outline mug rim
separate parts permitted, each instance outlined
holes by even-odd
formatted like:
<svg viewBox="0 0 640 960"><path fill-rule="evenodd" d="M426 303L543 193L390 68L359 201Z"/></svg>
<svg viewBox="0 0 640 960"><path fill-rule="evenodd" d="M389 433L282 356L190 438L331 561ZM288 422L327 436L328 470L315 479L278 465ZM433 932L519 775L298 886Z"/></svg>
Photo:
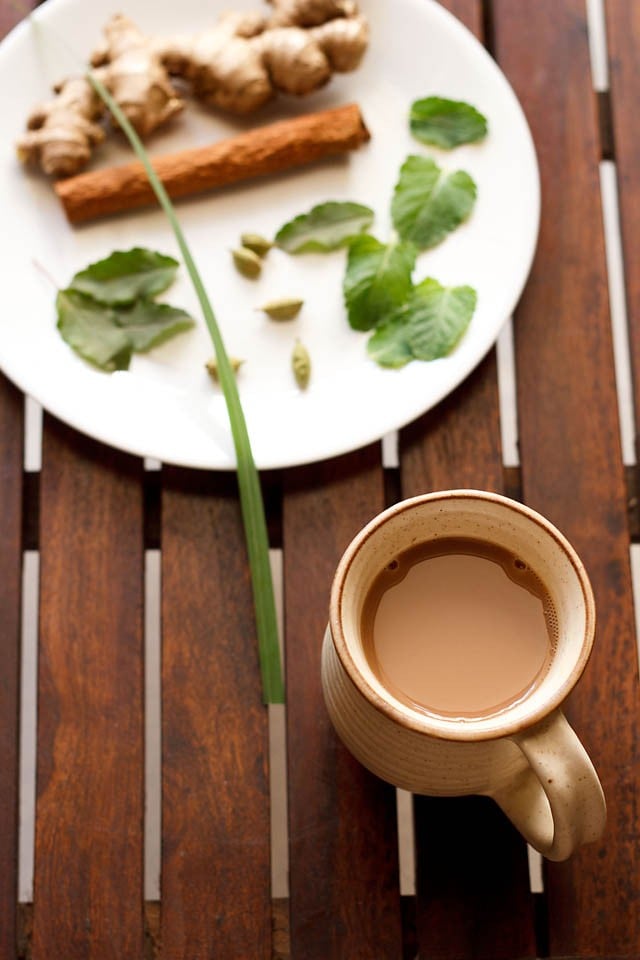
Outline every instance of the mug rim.
<svg viewBox="0 0 640 960"><path fill-rule="evenodd" d="M337 568L331 589L329 619L331 637L338 657L349 678L359 691L376 709L407 729L442 739L456 741L471 741L490 740L516 734L542 720L560 706L582 675L591 654L595 631L595 601L587 572L575 549L564 535L545 517L526 505L500 494L488 491L465 488L431 492L401 500L379 513L358 532L344 552ZM509 719L509 709L505 710L503 722L500 714L480 719L493 720L491 726L484 729L472 729L469 724L457 724L449 718L421 712L408 707L406 713L398 709L394 703L381 697L357 668L348 646L342 626L340 614L346 578L355 558L366 541L391 518L420 504L454 499L463 500L490 501L515 512L535 523L559 545L571 563L582 591L585 611L585 625L580 651L572 669L563 683L537 708L518 719Z"/></svg>

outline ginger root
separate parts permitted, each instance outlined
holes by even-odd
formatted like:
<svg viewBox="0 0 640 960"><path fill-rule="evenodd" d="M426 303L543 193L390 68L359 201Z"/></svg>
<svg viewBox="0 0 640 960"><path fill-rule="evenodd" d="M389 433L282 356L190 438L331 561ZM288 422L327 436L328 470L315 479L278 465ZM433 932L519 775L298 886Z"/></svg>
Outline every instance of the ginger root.
<svg viewBox="0 0 640 960"><path fill-rule="evenodd" d="M272 0L274 15L266 20L256 15L232 13L224 14L213 28L195 36L182 36L156 42L155 49L171 74L182 77L190 84L194 95L208 104L240 114L250 113L258 109L279 92L299 96L307 95L327 83L333 72L353 71L359 65L368 43L368 28L366 20L358 14L356 5L346 0Z"/></svg>
<svg viewBox="0 0 640 960"><path fill-rule="evenodd" d="M104 129L96 122L103 113L102 103L85 77L71 77L54 88L55 98L38 106L30 115L27 122L27 131L17 142L17 153L21 162L39 164L45 174L55 176L68 176L82 168L90 159L92 147L104 139Z"/></svg>
<svg viewBox="0 0 640 960"><path fill-rule="evenodd" d="M105 43L91 56L91 63L97 73L138 133L144 138L182 109L184 105L169 81L166 71L149 38L145 36L129 18L116 13L105 26Z"/></svg>
<svg viewBox="0 0 640 960"><path fill-rule="evenodd" d="M150 41L129 18L119 14L111 18L105 29L105 44L90 57L95 74L107 87L139 134L145 137L183 108L183 102L177 95ZM28 131L17 143L17 155L22 162L39 164L45 173L56 177L72 175L80 170L90 159L92 147L105 139L105 129L98 122L105 114L105 107L85 76L62 81L54 90L56 97L38 107L28 119Z"/></svg>
<svg viewBox="0 0 640 960"><path fill-rule="evenodd" d="M184 104L170 80L176 76L186 83L192 95L209 105L239 114L254 112L280 92L303 97L327 83L333 72L344 72L356 69L368 45L368 26L353 0L269 0L272 10L270 17L255 13L225 13L212 28L196 34L164 38L147 38L129 18L117 13L105 27L105 43L92 55L91 64L140 135L145 137L180 111ZM34 111L28 122L28 131L17 143L17 155L22 162L39 164L45 173L56 177L74 175L89 161L92 147L104 140L104 128L98 123L106 113L86 77L65 80L58 88L57 96Z"/></svg>
<svg viewBox="0 0 640 960"><path fill-rule="evenodd" d="M168 38L160 38L155 41L156 52L170 74L186 81L194 97L206 103L237 113L245 113L257 108L272 97L272 85L255 42L264 29L264 19L260 16L226 13L221 16L215 26L198 34L186 34Z"/></svg>
<svg viewBox="0 0 640 960"><path fill-rule="evenodd" d="M337 18L350 18L356 16L358 12L357 4L352 0L268 0L272 5L274 9L269 21L269 27L284 26L297 26L306 28L316 26Z"/></svg>

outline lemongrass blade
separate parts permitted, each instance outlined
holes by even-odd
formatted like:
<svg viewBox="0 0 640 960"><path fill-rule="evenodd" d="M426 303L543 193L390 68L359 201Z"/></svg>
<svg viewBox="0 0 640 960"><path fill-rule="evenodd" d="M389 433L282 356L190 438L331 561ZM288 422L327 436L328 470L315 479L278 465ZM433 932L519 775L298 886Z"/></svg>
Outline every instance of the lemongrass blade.
<svg viewBox="0 0 640 960"><path fill-rule="evenodd" d="M145 148L133 127L107 89L92 71L87 71L88 80L109 109L122 129L143 166L151 186L170 223L202 310L210 334L217 360L219 380L227 408L236 457L237 475L247 550L250 566L263 694L266 703L284 703L284 688L278 638L278 628L269 553L268 538L262 493L234 373L208 295L168 194L155 171Z"/></svg>

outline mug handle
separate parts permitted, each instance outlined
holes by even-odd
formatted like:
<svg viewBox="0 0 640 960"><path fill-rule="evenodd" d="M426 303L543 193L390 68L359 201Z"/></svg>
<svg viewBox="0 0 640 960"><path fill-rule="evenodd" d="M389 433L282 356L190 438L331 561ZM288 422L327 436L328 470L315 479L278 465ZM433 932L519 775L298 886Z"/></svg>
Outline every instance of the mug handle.
<svg viewBox="0 0 640 960"><path fill-rule="evenodd" d="M529 765L517 780L491 794L503 811L534 849L550 860L558 861L566 859L581 845L599 839L604 829L606 818L606 806L603 791L595 770L582 744L560 710L556 710L541 722L511 738L523 753Z"/></svg>

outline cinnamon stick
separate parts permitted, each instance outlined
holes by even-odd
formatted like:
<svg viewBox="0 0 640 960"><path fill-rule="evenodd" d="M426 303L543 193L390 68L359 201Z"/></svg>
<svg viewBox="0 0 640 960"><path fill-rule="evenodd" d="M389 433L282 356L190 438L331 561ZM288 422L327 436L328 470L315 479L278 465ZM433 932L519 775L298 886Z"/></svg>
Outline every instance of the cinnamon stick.
<svg viewBox="0 0 640 960"><path fill-rule="evenodd" d="M368 140L370 136L357 105L350 104L344 106L273 123L209 145L154 158L152 162L170 197L175 199L261 176L308 164L320 159L355 149ZM137 161L120 166L100 169L55 182L55 190L63 205L68 220L74 224L153 204L156 200L141 163Z"/></svg>

